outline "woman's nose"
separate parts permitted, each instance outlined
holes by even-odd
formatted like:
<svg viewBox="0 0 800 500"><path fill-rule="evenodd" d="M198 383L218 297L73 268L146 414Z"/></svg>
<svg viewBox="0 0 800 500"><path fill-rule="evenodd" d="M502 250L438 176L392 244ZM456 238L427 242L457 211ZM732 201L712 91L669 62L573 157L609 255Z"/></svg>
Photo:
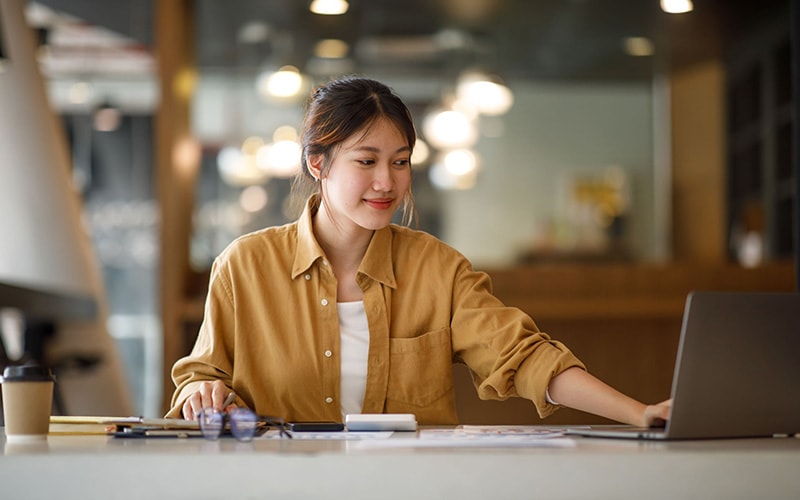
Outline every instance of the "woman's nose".
<svg viewBox="0 0 800 500"><path fill-rule="evenodd" d="M375 175L372 186L374 191L391 191L395 184L394 173L390 165L382 165L375 169Z"/></svg>

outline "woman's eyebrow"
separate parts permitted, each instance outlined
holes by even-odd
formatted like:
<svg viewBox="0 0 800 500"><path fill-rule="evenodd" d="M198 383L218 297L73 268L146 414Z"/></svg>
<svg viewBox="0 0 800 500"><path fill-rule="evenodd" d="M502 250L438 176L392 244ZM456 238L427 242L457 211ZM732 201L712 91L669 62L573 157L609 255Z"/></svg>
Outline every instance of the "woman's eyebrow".
<svg viewBox="0 0 800 500"><path fill-rule="evenodd" d="M380 153L381 149L377 147L373 146L369 146L363 145L365 146L358 146L352 149L355 151L364 151L376 153ZM408 146L402 146L395 151L395 153L404 152L410 152L411 148Z"/></svg>

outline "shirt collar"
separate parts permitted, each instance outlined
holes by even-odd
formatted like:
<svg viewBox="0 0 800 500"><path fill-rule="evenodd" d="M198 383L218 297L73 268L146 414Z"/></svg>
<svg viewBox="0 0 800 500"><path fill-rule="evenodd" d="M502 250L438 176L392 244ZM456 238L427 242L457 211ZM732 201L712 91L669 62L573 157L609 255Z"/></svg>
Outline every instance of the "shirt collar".
<svg viewBox="0 0 800 500"><path fill-rule="evenodd" d="M396 288L396 281L393 266L393 238L394 234L390 225L375 231L362 261L358 271L381 283L392 288Z"/></svg>
<svg viewBox="0 0 800 500"><path fill-rule="evenodd" d="M396 281L393 268L392 250L393 232L390 226L375 231L359 268L359 272L392 288L396 288ZM311 196L297 222L297 247L292 270L292 280L307 271L317 259L326 258L313 233L312 218L316 211L315 199Z"/></svg>
<svg viewBox="0 0 800 500"><path fill-rule="evenodd" d="M312 222L312 217L316 212L312 197L308 200L304 209L297 222L297 248L293 264L292 273L292 279L307 271L316 260L325 256L313 233Z"/></svg>

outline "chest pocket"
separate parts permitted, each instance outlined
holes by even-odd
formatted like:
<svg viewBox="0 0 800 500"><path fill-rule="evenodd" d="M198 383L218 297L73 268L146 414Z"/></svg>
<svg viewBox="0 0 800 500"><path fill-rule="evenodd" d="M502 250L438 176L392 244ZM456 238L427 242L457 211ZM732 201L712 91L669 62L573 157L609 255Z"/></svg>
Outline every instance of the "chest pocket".
<svg viewBox="0 0 800 500"><path fill-rule="evenodd" d="M415 338L390 338L390 362L387 395L387 410L398 412L425 413L421 411L424 407L444 405L449 408L453 404L452 353L449 327L425 333Z"/></svg>

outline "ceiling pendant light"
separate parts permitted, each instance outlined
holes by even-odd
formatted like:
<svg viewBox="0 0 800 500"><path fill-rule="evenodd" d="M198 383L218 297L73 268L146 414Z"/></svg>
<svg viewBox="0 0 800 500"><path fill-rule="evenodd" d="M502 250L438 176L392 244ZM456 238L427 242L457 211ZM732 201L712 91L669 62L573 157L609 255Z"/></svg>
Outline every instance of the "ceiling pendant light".
<svg viewBox="0 0 800 500"><path fill-rule="evenodd" d="M261 168L271 177L286 178L292 177L300 171L301 165L302 148L298 141L297 132L292 126L285 125L277 128L273 134L272 138L273 142L260 147L256 154L256 163Z"/></svg>
<svg viewBox="0 0 800 500"><path fill-rule="evenodd" d="M459 110L439 109L432 112L423 119L423 129L425 136L434 147L446 149L450 149L473 146L477 139L477 132L472 119L465 113Z"/></svg>
<svg viewBox="0 0 800 500"><path fill-rule="evenodd" d="M349 7L347 0L313 0L310 6L310 11L316 14L325 15L340 15L346 13Z"/></svg>
<svg viewBox="0 0 800 500"><path fill-rule="evenodd" d="M467 190L471 189L476 185L478 172L478 159L474 152L464 149L447 152L441 155L438 159L431 167L428 173L431 183L436 189L443 190Z"/></svg>
<svg viewBox="0 0 800 500"><path fill-rule="evenodd" d="M286 98L293 98L299 96L304 84L304 79L298 68L288 65L282 67L274 72L263 72L257 79L256 85L259 94L265 97Z"/></svg>
<svg viewBox="0 0 800 500"><path fill-rule="evenodd" d="M692 0L661 0L660 3L662 10L667 13L676 14L689 12L693 10L693 4Z"/></svg>
<svg viewBox="0 0 800 500"><path fill-rule="evenodd" d="M217 163L219 174L228 185L238 187L263 184L269 180L269 174L257 164L256 157L257 151L263 144L263 140L257 137L248 137L240 148L230 146L222 148L217 157Z"/></svg>
<svg viewBox="0 0 800 500"><path fill-rule="evenodd" d="M509 87L505 85L499 77L478 72L468 72L461 76L457 84L457 97L469 103L477 109L479 113L491 116L498 116L506 113L513 106L513 94Z"/></svg>
<svg viewBox="0 0 800 500"><path fill-rule="evenodd" d="M649 38L643 37L628 37L623 40L623 46L626 53L631 56L638 57L652 56L654 54L655 50L653 43Z"/></svg>

